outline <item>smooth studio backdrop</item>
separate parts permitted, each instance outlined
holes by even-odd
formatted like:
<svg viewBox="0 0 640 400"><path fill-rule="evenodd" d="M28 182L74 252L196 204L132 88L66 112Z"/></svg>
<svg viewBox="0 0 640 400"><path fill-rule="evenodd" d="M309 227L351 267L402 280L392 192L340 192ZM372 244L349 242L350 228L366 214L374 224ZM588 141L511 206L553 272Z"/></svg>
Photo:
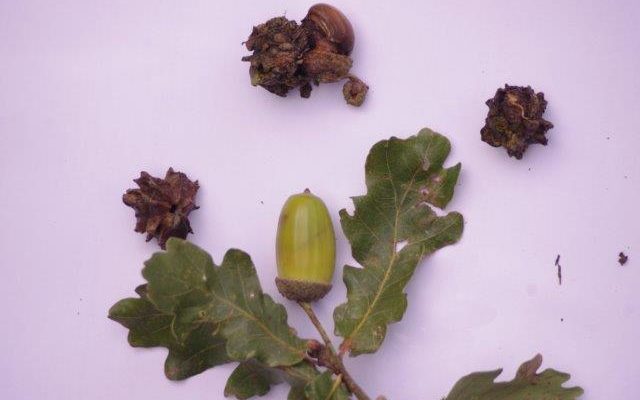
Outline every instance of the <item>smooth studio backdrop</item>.
<svg viewBox="0 0 640 400"><path fill-rule="evenodd" d="M440 399L459 377L473 371L506 368L502 378L511 379L518 365L540 351L546 366L572 373L571 383L586 388L585 400L640 398L640 296L640 156L640 4L636 1L334 1L351 19L357 35L353 71L372 86L366 103L360 110L343 104L340 84L315 88L310 99L280 98L250 85L243 43L254 25L278 14L300 20L311 3L298 1L0 0L0 303L3 307L0 339L0 398L9 400L90 399L219 399L232 365L215 368L179 384L163 377L164 349L133 349L127 345L125 329L106 318L108 308L142 282L141 265L158 247L135 232L133 211L122 204L121 196L142 169L158 177L171 166L200 181L199 209L192 214L193 240L219 261L227 248L238 247L252 255L265 290L289 307L290 323L305 337L317 335L301 311L276 293L274 240L279 210L287 196L308 187L324 199L337 227L338 265L332 293L318 305L318 314L332 331L332 308L346 299L341 266L354 263L337 218L340 208L353 209L349 197L365 193L363 162L371 145L394 134L404 138L427 126L448 136L454 146L449 163L463 162L462 176L449 209L463 212L467 224L461 242L438 252L421 265L408 288L409 307L402 322L391 326L380 352L346 360L353 374L371 395L385 394L389 399ZM488 99L504 84L531 85L546 95L549 105L546 117L554 123L547 147L532 146L520 162L479 141ZM559 286L554 261L560 253L564 280ZM264 399L282 399L287 391L283 384ZM616 261L621 250L630 256L623 268Z"/></svg>

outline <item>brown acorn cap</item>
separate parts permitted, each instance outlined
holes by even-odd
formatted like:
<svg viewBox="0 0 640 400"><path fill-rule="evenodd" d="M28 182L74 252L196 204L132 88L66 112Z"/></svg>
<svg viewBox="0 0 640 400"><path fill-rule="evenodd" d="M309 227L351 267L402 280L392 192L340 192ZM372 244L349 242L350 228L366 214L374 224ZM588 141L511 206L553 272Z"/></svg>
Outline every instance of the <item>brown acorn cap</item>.
<svg viewBox="0 0 640 400"><path fill-rule="evenodd" d="M295 301L306 302L314 302L324 297L329 292L333 285L330 284L325 284L317 282L302 281L286 279L283 279L276 277L275 281L278 289L281 294L288 299Z"/></svg>

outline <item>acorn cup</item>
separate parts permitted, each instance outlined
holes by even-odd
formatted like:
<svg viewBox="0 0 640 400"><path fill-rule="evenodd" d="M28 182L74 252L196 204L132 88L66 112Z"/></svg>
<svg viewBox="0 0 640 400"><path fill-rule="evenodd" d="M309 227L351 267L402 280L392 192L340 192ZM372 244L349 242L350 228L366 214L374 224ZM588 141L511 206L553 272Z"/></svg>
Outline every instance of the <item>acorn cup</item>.
<svg viewBox="0 0 640 400"><path fill-rule="evenodd" d="M322 200L307 189L302 193L290 196L284 205L280 215L276 243L276 250L278 273L276 280L277 288L283 296L291 300L303 302L313 302L325 296L332 287L331 283L335 267L335 236L333 226L327 208Z"/></svg>

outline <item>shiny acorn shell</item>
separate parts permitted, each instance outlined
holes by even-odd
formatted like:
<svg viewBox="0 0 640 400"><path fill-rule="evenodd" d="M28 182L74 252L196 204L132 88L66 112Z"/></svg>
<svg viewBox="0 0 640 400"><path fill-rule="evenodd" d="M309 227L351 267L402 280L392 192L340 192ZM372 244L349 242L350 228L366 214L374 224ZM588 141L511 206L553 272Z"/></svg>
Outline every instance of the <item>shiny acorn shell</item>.
<svg viewBox="0 0 640 400"><path fill-rule="evenodd" d="M327 208L322 200L307 190L302 193L291 196L286 202L281 212L278 227L276 243L276 250L278 273L276 280L277 286L282 295L289 299L298 301L311 302L323 297L331 288L331 283L335 266L335 236L333 226Z"/></svg>
<svg viewBox="0 0 640 400"><path fill-rule="evenodd" d="M338 48L341 54L349 55L353 49L355 40L354 30L348 18L338 9L328 4L320 3L312 6L309 10L304 20L308 20L314 23L317 28L321 31L324 37Z"/></svg>

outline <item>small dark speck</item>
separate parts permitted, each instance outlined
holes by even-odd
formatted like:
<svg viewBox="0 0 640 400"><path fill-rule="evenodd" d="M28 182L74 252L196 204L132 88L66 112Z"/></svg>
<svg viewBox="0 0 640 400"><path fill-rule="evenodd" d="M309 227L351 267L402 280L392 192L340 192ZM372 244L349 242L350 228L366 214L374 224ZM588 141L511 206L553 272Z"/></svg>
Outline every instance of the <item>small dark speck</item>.
<svg viewBox="0 0 640 400"><path fill-rule="evenodd" d="M531 168L528 168L528 171L531 171Z"/></svg>
<svg viewBox="0 0 640 400"><path fill-rule="evenodd" d="M559 319L562 321L560 322L564 322L564 318Z"/></svg>
<svg viewBox="0 0 640 400"><path fill-rule="evenodd" d="M79 317L80 313L79 312L76 313Z"/></svg>
<svg viewBox="0 0 640 400"><path fill-rule="evenodd" d="M260 201L260 204L264 204L264 201Z"/></svg>
<svg viewBox="0 0 640 400"><path fill-rule="evenodd" d="M628 259L628 257L624 252L620 252L618 261L621 266L623 266L627 263Z"/></svg>
<svg viewBox="0 0 640 400"><path fill-rule="evenodd" d="M610 140L610 137L608 136L607 135L606 140Z"/></svg>

